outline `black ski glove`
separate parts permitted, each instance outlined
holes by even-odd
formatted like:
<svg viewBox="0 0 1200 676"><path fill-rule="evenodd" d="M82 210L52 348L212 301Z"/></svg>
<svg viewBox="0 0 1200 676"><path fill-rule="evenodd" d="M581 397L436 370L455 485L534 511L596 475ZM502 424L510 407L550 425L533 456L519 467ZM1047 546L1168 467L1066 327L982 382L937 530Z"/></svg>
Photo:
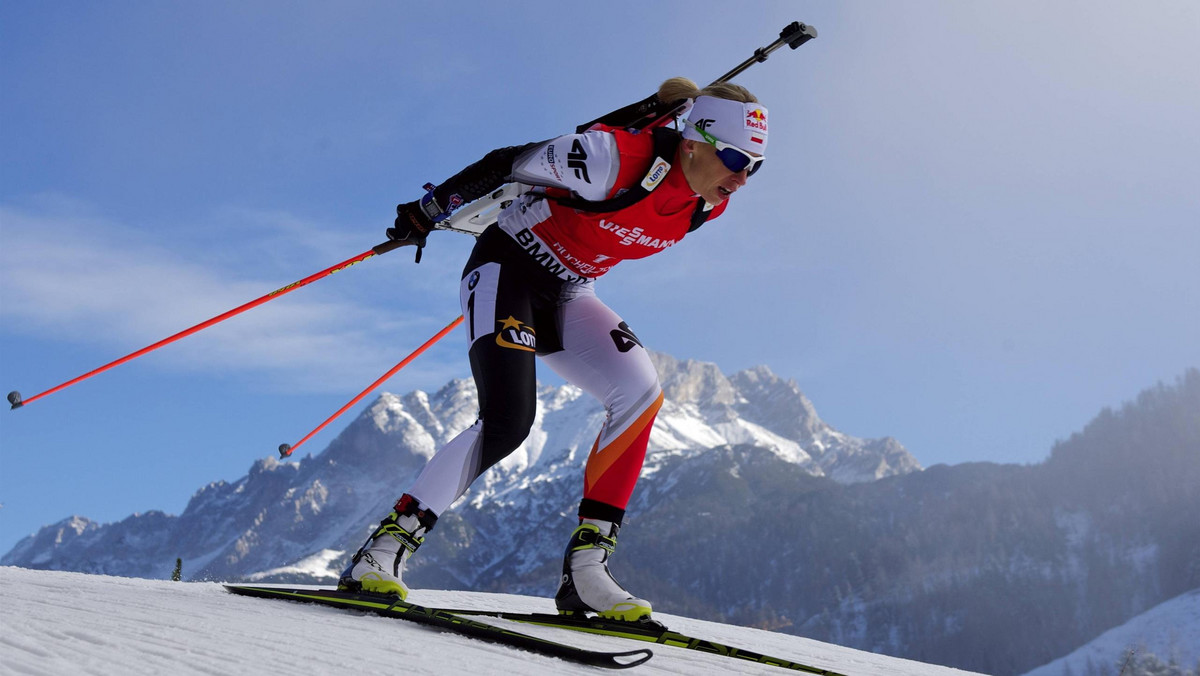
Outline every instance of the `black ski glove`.
<svg viewBox="0 0 1200 676"><path fill-rule="evenodd" d="M424 187L427 193L418 200L398 205L394 227L387 229L386 233L389 239L414 243L418 248L417 260L420 261L420 253L426 243L427 234L434 229L434 224L448 218L451 211L462 204L461 198L456 194L450 198L450 208L443 208L439 203L434 193L436 186L428 182Z"/></svg>
<svg viewBox="0 0 1200 676"><path fill-rule="evenodd" d="M397 217L392 228L388 228L386 232L388 238L392 240L407 241L412 242L421 249L425 246L428 233L433 229L433 222L423 211L420 200L397 205Z"/></svg>

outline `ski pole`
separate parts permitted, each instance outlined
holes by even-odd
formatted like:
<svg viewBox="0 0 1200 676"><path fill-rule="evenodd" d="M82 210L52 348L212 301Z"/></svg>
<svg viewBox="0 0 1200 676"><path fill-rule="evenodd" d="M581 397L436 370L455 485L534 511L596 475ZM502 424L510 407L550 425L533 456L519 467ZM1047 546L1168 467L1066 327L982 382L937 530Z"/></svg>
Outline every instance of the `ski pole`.
<svg viewBox="0 0 1200 676"><path fill-rule="evenodd" d="M309 433L293 445L285 443L280 445L278 449L281 458L285 458L291 455L295 449L302 445L333 421L364 398L430 347L443 338L463 321L465 317L461 315L453 321L352 399Z"/></svg>
<svg viewBox="0 0 1200 676"><path fill-rule="evenodd" d="M148 353L283 295L377 255L383 254L410 243L406 241L395 241L389 240L349 259L302 279L198 324L86 373L27 399L23 399L18 391L13 391L6 395L12 409L16 409L110 369L144 355Z"/></svg>

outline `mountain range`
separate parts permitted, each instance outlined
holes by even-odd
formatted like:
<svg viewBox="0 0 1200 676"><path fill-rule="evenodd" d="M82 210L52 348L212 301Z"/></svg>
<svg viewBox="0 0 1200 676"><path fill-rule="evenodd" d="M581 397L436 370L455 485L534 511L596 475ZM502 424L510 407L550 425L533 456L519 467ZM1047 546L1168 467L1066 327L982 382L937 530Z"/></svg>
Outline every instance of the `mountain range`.
<svg viewBox="0 0 1200 676"><path fill-rule="evenodd" d="M151 577L166 577L176 556L184 559L193 579L265 578L317 556L329 565L314 577L334 575L346 557L442 444L474 421L479 403L471 381L453 380L434 394L418 391L402 396L383 393L322 452L297 462L257 461L244 478L234 482L216 482L199 489L179 517L150 511L116 523L102 525L76 515L19 542L1 561L18 565ZM806 476L829 477L847 485L920 470L918 462L894 439L864 440L838 432L822 421L798 387L761 367L725 377L715 365L653 354L667 396L650 439L645 486L655 485L657 470L671 461L703 455L708 449L742 445L762 450ZM605 414L600 406L574 386L540 387L537 416L530 439L475 484L462 508L473 519L501 508L526 516L472 537L510 542L533 521L553 516L565 524L552 532L556 550L579 498L582 466ZM463 568L441 571L465 586L488 575L473 561ZM456 518L441 521L439 531L450 531ZM483 548L472 548L472 559L481 557Z"/></svg>
<svg viewBox="0 0 1200 676"><path fill-rule="evenodd" d="M1192 516L1200 511L1200 371L1190 370L1174 385L1149 389L1120 411L1106 410L1080 433L1055 446L1046 462L1031 467L982 463L923 469L896 439L860 439L835 430L821 420L798 386L760 367L726 376L714 365L654 355L667 398L651 435L650 450L612 566L617 578L663 611L781 631L877 652L996 674L1018 674L1062 656L1109 628L1169 598L1200 586L1200 526ZM166 579L180 557L186 578L329 583L439 445L475 420L477 400L470 382L454 380L434 394L381 395L322 452L297 462L257 461L243 479L203 486L178 517L150 511L107 525L71 516L18 543L0 564ZM552 595L580 493L581 469L605 412L576 388L542 386L534 431L522 447L478 480L461 502L443 516L405 578L416 587Z"/></svg>

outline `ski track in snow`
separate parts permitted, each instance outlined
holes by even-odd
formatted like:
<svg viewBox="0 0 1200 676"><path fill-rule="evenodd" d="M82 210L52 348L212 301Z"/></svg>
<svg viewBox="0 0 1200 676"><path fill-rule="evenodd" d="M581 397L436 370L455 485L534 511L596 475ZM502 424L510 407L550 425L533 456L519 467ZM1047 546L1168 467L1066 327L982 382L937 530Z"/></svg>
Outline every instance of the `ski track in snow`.
<svg viewBox="0 0 1200 676"><path fill-rule="evenodd" d="M393 619L304 604L234 596L217 583L185 583L0 567L0 674L123 676L133 674L278 674L283 675L341 673L354 669L411 674L518 674L535 676L610 671L568 662ZM656 614L674 630L856 676L947 676L969 672L888 657L760 630ZM588 648L617 652L650 647L655 657L629 673L650 675L745 674L783 674L780 668L637 641L510 623L520 631ZM415 590L410 601L452 607L554 612L551 600L489 593Z"/></svg>

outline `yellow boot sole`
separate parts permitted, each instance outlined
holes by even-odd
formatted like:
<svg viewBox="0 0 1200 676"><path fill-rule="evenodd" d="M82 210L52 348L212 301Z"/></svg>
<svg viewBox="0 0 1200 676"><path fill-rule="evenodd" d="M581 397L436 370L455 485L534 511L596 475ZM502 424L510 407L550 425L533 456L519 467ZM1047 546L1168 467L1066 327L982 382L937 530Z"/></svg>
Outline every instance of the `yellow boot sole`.
<svg viewBox="0 0 1200 676"><path fill-rule="evenodd" d="M631 622L636 622L645 618L650 618L652 610L650 606L637 605L632 603L619 603L608 610L596 613L601 617L608 619Z"/></svg>
<svg viewBox="0 0 1200 676"><path fill-rule="evenodd" d="M366 574L359 582L363 591L368 593L398 596L401 600L405 600L408 596L409 590L403 585L393 581L383 579L373 574Z"/></svg>

